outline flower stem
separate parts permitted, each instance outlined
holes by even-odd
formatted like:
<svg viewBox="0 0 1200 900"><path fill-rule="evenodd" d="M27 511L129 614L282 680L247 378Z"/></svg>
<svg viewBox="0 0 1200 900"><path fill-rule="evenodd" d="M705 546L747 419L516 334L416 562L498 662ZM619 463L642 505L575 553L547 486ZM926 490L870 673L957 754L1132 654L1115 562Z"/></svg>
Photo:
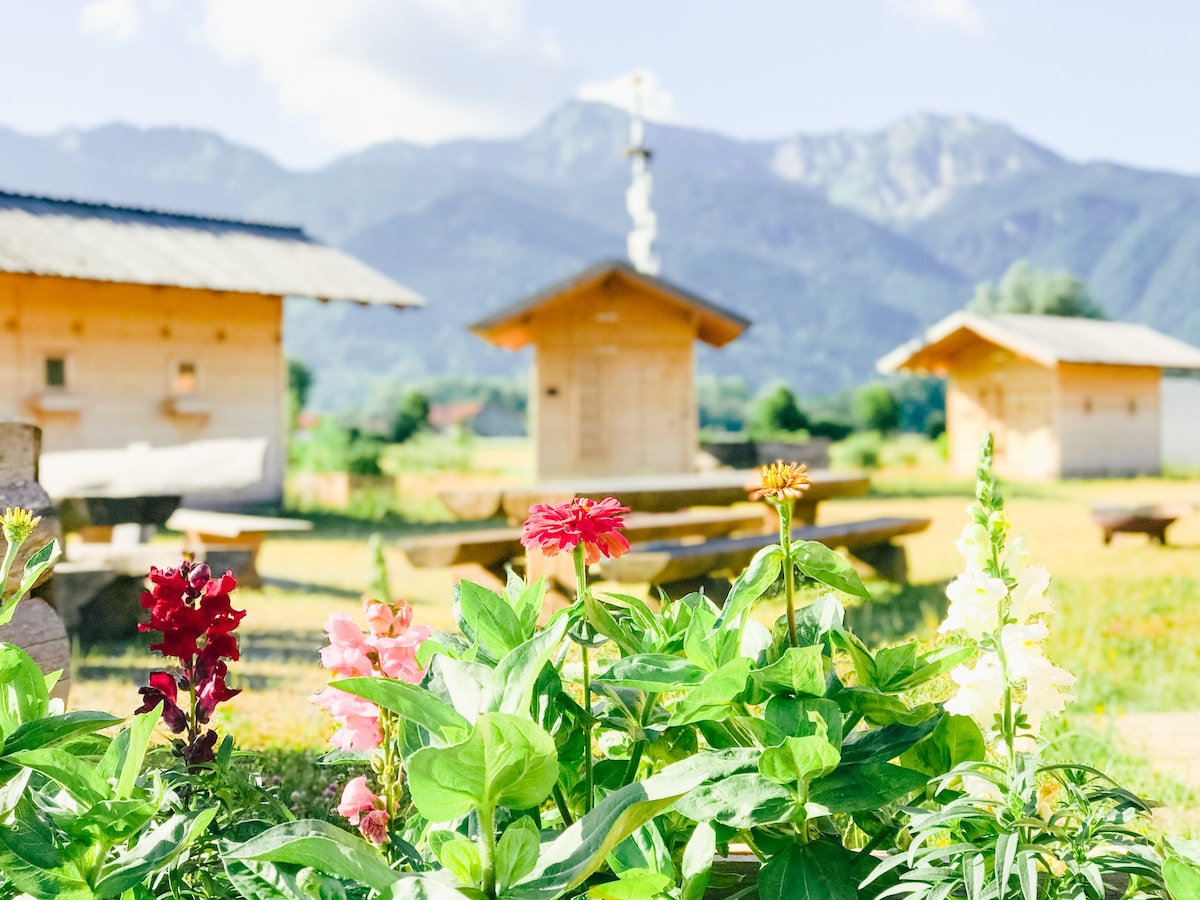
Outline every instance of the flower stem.
<svg viewBox="0 0 1200 900"><path fill-rule="evenodd" d="M479 823L480 855L483 881L482 885L483 893L490 898L496 898L496 839L494 825L494 808L485 803L476 808Z"/></svg>
<svg viewBox="0 0 1200 900"><path fill-rule="evenodd" d="M585 714L583 729L585 741L585 757L584 761L586 790L584 806L585 813L592 811L594 799L594 779L592 745L592 714L590 664L587 644L581 644L581 649L583 672L582 686L583 690L583 706ZM587 621L586 602L587 591L585 549L581 543L574 548L573 556L577 587L577 599L584 607L584 636L586 640L591 636Z"/></svg>
<svg viewBox="0 0 1200 900"><path fill-rule="evenodd" d="M783 567L789 646L798 647L796 626L795 605L794 566L790 539L793 504L792 498L785 498L776 503L780 527L780 545L783 555Z"/></svg>

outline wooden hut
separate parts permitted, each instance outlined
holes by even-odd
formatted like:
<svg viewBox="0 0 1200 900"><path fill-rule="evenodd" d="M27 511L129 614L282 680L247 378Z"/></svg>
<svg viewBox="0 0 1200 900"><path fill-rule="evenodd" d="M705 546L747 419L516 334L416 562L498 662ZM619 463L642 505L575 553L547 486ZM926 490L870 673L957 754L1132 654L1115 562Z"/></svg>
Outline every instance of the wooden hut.
<svg viewBox="0 0 1200 900"><path fill-rule="evenodd" d="M1154 474L1161 470L1161 385L1163 369L1200 369L1200 349L1139 324L1039 315L981 315L959 311L934 325L926 334L880 359L878 369L885 373L903 370L947 376L946 414L950 461L955 474L973 474L981 440L989 430L995 436L997 472L1009 478L1043 480L1053 478Z"/></svg>
<svg viewBox="0 0 1200 900"><path fill-rule="evenodd" d="M266 439L262 479L226 501L273 500L283 494L286 376L282 345L282 297L299 296L406 307L424 303L418 295L348 255L315 242L299 229L0 192L0 415L32 422L42 429L44 451L112 450L138 443L165 446L234 439Z"/></svg>
<svg viewBox="0 0 1200 900"><path fill-rule="evenodd" d="M532 343L535 356L530 408L536 453L536 471L539 478L678 473L692 471L697 445L694 344L698 339L718 348L733 340L748 326L748 321L658 277L645 274L620 261L605 261L471 325L471 330L493 344L515 350Z"/></svg>

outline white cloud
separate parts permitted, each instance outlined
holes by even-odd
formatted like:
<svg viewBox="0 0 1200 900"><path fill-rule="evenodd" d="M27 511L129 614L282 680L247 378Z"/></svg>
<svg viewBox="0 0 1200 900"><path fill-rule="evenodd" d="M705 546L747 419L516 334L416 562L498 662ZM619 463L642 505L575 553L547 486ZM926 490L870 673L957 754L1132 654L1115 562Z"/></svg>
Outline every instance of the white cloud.
<svg viewBox="0 0 1200 900"><path fill-rule="evenodd" d="M329 144L344 149L395 138L427 143L467 135L495 136L516 133L535 124L550 107L569 94L576 78L550 35L535 32L526 22L524 0L342 0L206 0L197 36L230 62L254 65L277 93L286 115L310 123Z"/></svg>
<svg viewBox="0 0 1200 900"><path fill-rule="evenodd" d="M946 26L972 33L977 33L983 30L983 16L973 4L973 0L891 0L891 5L900 13L925 23L940 26Z"/></svg>
<svg viewBox="0 0 1200 900"><path fill-rule="evenodd" d="M647 70L637 70L606 81L584 85L575 94L581 100L605 103L632 112L635 96L635 77L639 79L642 111L645 118L658 121L671 121L674 117L674 100L672 95L662 87L654 72Z"/></svg>
<svg viewBox="0 0 1200 900"><path fill-rule="evenodd" d="M79 27L84 34L98 35L119 41L127 41L136 37L140 29L141 18L135 0L94 0L80 10L79 19Z"/></svg>

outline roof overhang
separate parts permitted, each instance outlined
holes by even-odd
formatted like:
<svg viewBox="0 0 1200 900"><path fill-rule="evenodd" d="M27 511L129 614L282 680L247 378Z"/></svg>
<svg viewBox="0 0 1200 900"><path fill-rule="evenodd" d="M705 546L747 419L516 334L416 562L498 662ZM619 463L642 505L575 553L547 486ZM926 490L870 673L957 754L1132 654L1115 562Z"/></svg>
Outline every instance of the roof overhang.
<svg viewBox="0 0 1200 900"><path fill-rule="evenodd" d="M685 310L695 317L698 338L715 347L721 347L735 339L752 323L745 317L716 305L666 280L639 272L625 262L610 260L598 264L544 289L470 325L470 330L492 344L514 350L525 346L532 340L532 324L538 310L549 304L583 294L611 280L620 280L649 294L662 302Z"/></svg>

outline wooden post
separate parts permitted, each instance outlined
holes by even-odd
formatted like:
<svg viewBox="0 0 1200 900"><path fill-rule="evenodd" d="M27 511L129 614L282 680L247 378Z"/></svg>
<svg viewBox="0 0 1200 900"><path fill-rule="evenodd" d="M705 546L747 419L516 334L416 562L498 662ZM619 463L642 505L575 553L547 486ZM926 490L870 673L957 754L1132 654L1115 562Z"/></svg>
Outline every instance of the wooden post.
<svg viewBox="0 0 1200 900"><path fill-rule="evenodd" d="M15 560L4 590L7 595L19 586L25 561L53 539L62 539L59 521L49 496L37 481L42 432L34 425L12 421L0 422L0 510L7 507L22 507L32 510L41 520ZM29 652L46 672L63 669L63 675L53 693L65 701L70 682L70 654L67 633L59 616L39 595L47 595L52 568L35 585L32 594L20 603L11 622L0 628L0 640L16 644ZM0 554L7 550L7 543L0 534Z"/></svg>

